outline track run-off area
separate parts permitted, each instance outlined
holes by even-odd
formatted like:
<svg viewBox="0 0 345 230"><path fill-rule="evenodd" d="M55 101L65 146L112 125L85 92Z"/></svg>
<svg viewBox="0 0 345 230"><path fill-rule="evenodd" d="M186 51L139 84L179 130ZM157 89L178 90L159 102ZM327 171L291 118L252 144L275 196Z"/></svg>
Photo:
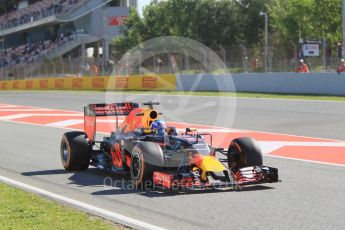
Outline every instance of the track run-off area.
<svg viewBox="0 0 345 230"><path fill-rule="evenodd" d="M0 155L2 159L0 165L0 175L100 208L164 228L201 229L237 228L242 229L288 229L292 226L303 229L345 229L345 223L345 140L340 133L342 129L341 117L345 117L345 103L335 102L238 98L234 127L223 126L219 122L208 123L204 120L213 115L206 109L197 110L193 119L186 118L184 122L168 120L168 124L177 127L182 133L187 126L197 128L200 133L211 133L213 137L213 145L227 148L230 140L238 137L249 136L255 138L259 143L264 154L264 164L279 168L281 183L245 187L240 191L204 191L182 192L140 191L125 188L130 182L128 175L115 175L92 168L84 172L65 172L60 162L59 149L60 139L63 133L69 130L83 130L83 108L86 104L99 102L104 95L77 93L13 93L0 93ZM98 119L97 130L100 138L114 130L115 117ZM194 96L186 105L197 104L204 105L213 101L213 97ZM169 101L172 105L177 104L182 97L167 95L161 97L161 104ZM110 177L114 182L125 181L121 184L114 183L113 186L104 186L104 179ZM146 95L139 101L154 100L154 96ZM119 97L117 102L123 101L123 96ZM125 118L120 117L120 123Z"/></svg>

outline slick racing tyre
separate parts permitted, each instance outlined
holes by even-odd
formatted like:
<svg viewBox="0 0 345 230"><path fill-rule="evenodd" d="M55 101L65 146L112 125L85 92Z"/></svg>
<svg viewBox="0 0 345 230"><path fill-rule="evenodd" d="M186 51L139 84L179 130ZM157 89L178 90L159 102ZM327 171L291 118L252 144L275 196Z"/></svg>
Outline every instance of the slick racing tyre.
<svg viewBox="0 0 345 230"><path fill-rule="evenodd" d="M89 144L87 139L87 135L83 132L67 132L62 136L60 151L62 163L65 169L70 171L71 170L84 170L88 169L91 157Z"/></svg>
<svg viewBox="0 0 345 230"><path fill-rule="evenodd" d="M229 169L230 169L234 172L238 170L240 168L252 166L262 166L263 162L262 153L260 148L256 140L252 138L248 137L244 137L242 138L234 139L230 144L228 150L228 163Z"/></svg>
<svg viewBox="0 0 345 230"><path fill-rule="evenodd" d="M133 148L131 156L131 162L130 173L132 181L136 188L147 189L152 188L153 184L153 171L160 171L164 165L163 154L161 147L157 143L151 142L140 142Z"/></svg>

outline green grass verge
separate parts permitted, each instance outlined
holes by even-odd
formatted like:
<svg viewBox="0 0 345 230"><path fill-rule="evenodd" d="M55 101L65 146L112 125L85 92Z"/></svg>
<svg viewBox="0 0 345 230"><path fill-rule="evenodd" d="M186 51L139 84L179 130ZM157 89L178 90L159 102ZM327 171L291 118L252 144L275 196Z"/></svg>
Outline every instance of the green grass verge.
<svg viewBox="0 0 345 230"><path fill-rule="evenodd" d="M113 229L124 229L124 227L117 225L94 216L91 216L87 214L59 204L41 197L37 195L0 183L0 229L9 229L13 230L20 229L61 229L65 230L69 229L73 230L84 229L100 229L104 230Z"/></svg>
<svg viewBox="0 0 345 230"><path fill-rule="evenodd" d="M204 96L223 96L228 97L251 98L260 98L283 99L306 100L314 100L335 101L345 101L345 96L335 96L323 95L301 94L290 94L268 93L261 93L239 92L235 93L229 92L197 92L175 91L111 91L112 93L125 94L146 94L150 95L154 94L173 95L181 95ZM100 93L100 92L104 93L104 91L97 91L85 90L81 91L65 90L49 90L44 92L56 92L79 93ZM42 91L37 90L27 91L21 90L23 91L0 91L0 92L37 92L41 93Z"/></svg>

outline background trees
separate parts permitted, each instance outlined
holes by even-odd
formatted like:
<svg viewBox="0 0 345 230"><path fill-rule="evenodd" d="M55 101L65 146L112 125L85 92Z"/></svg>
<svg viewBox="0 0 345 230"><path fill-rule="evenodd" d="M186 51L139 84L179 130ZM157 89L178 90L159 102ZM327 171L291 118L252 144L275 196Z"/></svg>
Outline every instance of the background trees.
<svg viewBox="0 0 345 230"><path fill-rule="evenodd" d="M321 40L326 37L328 46L334 46L342 40L341 17L341 0L242 0L240 5L238 0L170 0L162 1L154 0L145 9L141 18L136 11L132 10L125 24L122 29L123 37L117 38L114 43L117 51L123 52L143 41L152 38L162 36L182 36L191 38L211 47L215 44L225 46L239 46L240 44L250 47L263 47L264 18L258 14L261 11L267 12L269 17L270 45L274 47L287 56L291 56L291 43L298 44L300 37L306 40Z"/></svg>
<svg viewBox="0 0 345 230"><path fill-rule="evenodd" d="M218 44L227 45L236 44L245 39L244 34L252 36L252 31L245 33L245 28L249 26L246 23L248 17L242 7L236 1L222 0L217 1L197 0L171 0L167 1L153 1L150 5L146 7L141 18L133 10L127 20L126 24L122 29L124 37L118 38L115 42L118 49L122 50L128 47L128 43L135 45L141 41L160 36L182 36L192 38L209 46L214 43ZM132 35L136 35L134 40Z"/></svg>
<svg viewBox="0 0 345 230"><path fill-rule="evenodd" d="M267 5L270 18L271 33L273 33L276 40L272 42L284 45L290 40L298 42L299 37L303 38L306 40L319 40L326 38L329 43L334 44L342 40L341 15L341 1L337 0L276 0Z"/></svg>

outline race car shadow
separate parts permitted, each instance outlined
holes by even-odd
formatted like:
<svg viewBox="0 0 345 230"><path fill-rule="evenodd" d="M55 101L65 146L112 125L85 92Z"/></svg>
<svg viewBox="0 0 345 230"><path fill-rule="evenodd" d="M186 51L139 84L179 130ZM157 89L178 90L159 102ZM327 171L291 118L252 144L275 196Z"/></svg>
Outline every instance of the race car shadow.
<svg viewBox="0 0 345 230"><path fill-rule="evenodd" d="M50 177L58 175L68 175L69 185L75 185L79 187L86 187L99 188L90 194L98 196L117 195L136 194L151 198L155 198L171 196L190 195L194 194L211 193L236 192L240 192L257 191L271 189L275 189L272 187L261 185L254 185L237 188L223 189L199 189L191 190L185 189L169 190L158 188L150 189L136 188L131 181L129 173L113 173L93 168L91 168L86 171L73 171L69 172L62 169L47 170L27 172L21 174L25 176L50 176Z"/></svg>
<svg viewBox="0 0 345 230"><path fill-rule="evenodd" d="M85 171L67 171L63 169L44 170L40 171L23 172L22 175L27 176L50 176L51 179L54 180L54 177L59 175L67 175L69 182L65 184L76 185L82 187L86 186L97 187L104 187L104 184L108 181L130 181L130 176L126 173L112 173L104 171L94 168L90 168ZM59 176L59 180L62 178Z"/></svg>
<svg viewBox="0 0 345 230"><path fill-rule="evenodd" d="M153 198L161 197L174 196L188 195L197 194L213 193L236 192L257 191L262 190L275 189L272 187L260 185L253 185L251 186L246 187L242 187L239 189L207 189L189 190L185 189L171 190L160 189L158 188L149 190L137 189L120 189L118 188L98 191L91 194L95 195L109 195L130 194L137 193L137 194Z"/></svg>

